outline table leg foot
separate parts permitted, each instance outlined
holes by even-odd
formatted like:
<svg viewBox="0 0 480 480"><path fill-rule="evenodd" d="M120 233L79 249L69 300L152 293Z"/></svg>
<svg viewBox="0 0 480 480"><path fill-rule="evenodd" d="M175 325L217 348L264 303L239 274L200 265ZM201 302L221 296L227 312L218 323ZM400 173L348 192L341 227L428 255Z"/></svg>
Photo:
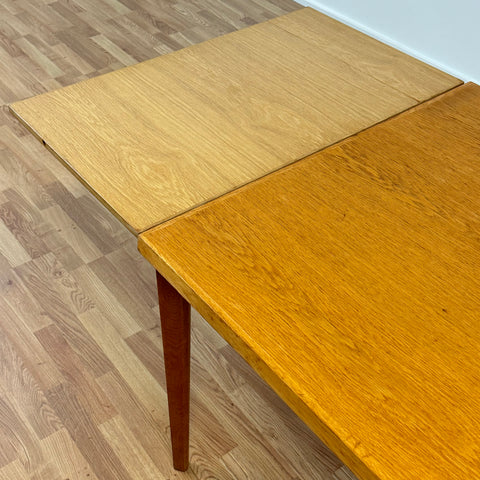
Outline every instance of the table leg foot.
<svg viewBox="0 0 480 480"><path fill-rule="evenodd" d="M189 410L190 376L190 305L157 271L157 284L159 300L167 389L173 459L173 465L176 470L184 471L188 469L189 461Z"/></svg>

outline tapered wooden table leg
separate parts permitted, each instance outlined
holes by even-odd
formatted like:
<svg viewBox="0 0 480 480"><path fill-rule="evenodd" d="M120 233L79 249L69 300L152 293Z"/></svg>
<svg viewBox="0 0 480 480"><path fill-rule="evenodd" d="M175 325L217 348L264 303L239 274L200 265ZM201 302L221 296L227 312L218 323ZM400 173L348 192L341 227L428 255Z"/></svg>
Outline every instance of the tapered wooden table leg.
<svg viewBox="0 0 480 480"><path fill-rule="evenodd" d="M187 470L189 462L189 404L190 382L190 305L157 271L157 282L160 310L168 399L174 469L182 471Z"/></svg>

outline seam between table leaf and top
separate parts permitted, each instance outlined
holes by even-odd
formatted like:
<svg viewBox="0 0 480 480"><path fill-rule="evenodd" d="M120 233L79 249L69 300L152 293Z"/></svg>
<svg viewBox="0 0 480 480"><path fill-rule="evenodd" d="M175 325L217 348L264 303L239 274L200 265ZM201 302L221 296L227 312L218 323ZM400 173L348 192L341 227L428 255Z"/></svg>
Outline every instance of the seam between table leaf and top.
<svg viewBox="0 0 480 480"><path fill-rule="evenodd" d="M320 148L264 174L224 192L218 195L196 204L182 211L161 220L141 230L135 230L137 238L144 234L149 233L150 231L187 214L191 213L197 209L204 208L210 203L240 190L257 182L262 181L271 175L276 174L285 169L293 167L296 164L310 157L328 149L335 147L344 142L348 141L370 129L394 119L399 116L407 114L425 106L427 104L440 100L440 97L453 94L457 89L466 88L474 82L463 83L460 79L462 83L456 85L421 102L413 106L407 108L395 114L336 141L330 144ZM122 219L122 223L127 224L126 220ZM129 230L133 231L133 227Z"/></svg>

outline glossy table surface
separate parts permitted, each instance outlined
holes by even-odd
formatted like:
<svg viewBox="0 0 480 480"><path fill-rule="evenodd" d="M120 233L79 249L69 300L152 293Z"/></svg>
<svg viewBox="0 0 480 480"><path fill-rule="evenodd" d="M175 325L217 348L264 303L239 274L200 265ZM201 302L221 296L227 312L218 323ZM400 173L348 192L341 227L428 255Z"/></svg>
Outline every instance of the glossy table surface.
<svg viewBox="0 0 480 480"><path fill-rule="evenodd" d="M470 83L248 185L140 235L139 250L172 285L247 359L278 393L361 479L402 480L480 479L480 87Z"/></svg>
<svg viewBox="0 0 480 480"><path fill-rule="evenodd" d="M308 8L163 56L11 105L12 111L117 216L134 232L138 233L359 131L458 85L462 82Z"/></svg>

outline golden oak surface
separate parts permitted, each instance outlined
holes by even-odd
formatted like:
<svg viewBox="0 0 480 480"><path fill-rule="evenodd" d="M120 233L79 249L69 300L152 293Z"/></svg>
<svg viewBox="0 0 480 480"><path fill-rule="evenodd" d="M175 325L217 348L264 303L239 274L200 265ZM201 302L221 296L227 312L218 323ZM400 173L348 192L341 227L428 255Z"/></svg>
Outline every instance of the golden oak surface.
<svg viewBox="0 0 480 480"><path fill-rule="evenodd" d="M274 173L140 235L139 250L257 370L324 441L362 479L401 480L480 479L480 87L470 83Z"/></svg>
<svg viewBox="0 0 480 480"><path fill-rule="evenodd" d="M97 196L115 214L133 231L137 233L266 174L458 85L462 82L310 9L306 8L249 28L95 78L13 104L11 109Z"/></svg>

